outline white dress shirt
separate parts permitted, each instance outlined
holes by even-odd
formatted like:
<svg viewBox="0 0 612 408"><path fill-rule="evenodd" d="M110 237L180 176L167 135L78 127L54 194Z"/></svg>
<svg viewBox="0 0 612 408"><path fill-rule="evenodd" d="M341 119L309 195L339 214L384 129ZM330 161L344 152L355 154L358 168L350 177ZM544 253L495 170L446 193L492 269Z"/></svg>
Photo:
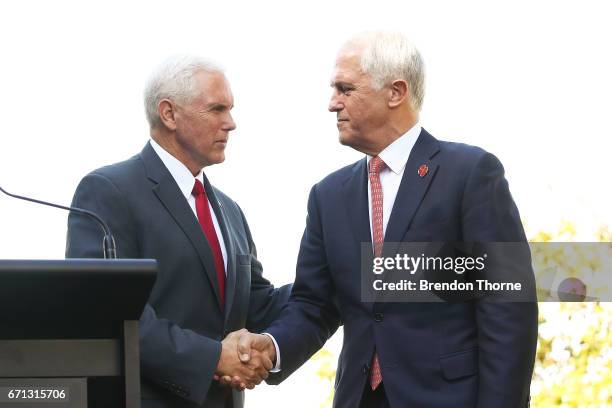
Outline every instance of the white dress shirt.
<svg viewBox="0 0 612 408"><path fill-rule="evenodd" d="M151 138L150 144L172 176L185 197L197 219L196 201L192 193L196 179L203 183L203 172L202 170L194 177L189 169L181 162L169 153ZM220 246L223 258L225 272L227 275L227 255L226 248L221 230L217 218L209 200L207 200L215 230Z"/></svg>
<svg viewBox="0 0 612 408"><path fill-rule="evenodd" d="M408 158L421 131L421 127L419 122L383 150L378 155L386 165L380 172L380 178L383 195L383 236L384 236L391 213L399 188ZM371 238L373 243L372 213L370 180L368 176L368 206L371 230ZM367 158L368 170L370 161L373 157L368 155Z"/></svg>
<svg viewBox="0 0 612 408"><path fill-rule="evenodd" d="M416 124L377 155L385 162L386 166L380 173L381 184L383 192L383 235L385 232L390 216L401 182L405 167L411 152L421 132L421 127L419 123ZM273 336L267 333L263 333L272 339L276 350L277 361L275 367L271 372L276 372L280 371L280 351L277 343ZM372 213L370 183L368 176L368 206L371 230L371 237L373 243ZM368 170L370 161L373 157L368 155L367 160Z"/></svg>

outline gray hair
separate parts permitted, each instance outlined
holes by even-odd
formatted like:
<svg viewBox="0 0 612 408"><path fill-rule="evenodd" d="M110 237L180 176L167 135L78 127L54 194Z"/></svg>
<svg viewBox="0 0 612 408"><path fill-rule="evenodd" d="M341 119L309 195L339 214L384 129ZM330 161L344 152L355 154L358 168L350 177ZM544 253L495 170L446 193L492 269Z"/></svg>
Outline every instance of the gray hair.
<svg viewBox="0 0 612 408"><path fill-rule="evenodd" d="M425 81L424 63L418 50L403 34L396 32L375 31L361 33L353 37L346 42L343 48L356 47L361 51L361 59L360 63L362 71L371 76L373 87L378 90L395 80L400 79L407 81L411 97L413 107L417 112L421 110L425 89L424 79Z"/></svg>
<svg viewBox="0 0 612 408"><path fill-rule="evenodd" d="M197 95L195 76L198 72L223 72L221 68L211 61L200 57L185 55L177 55L167 59L159 65L151 75L146 83L144 91L144 101L146 116L149 123L152 128L161 124L158 109L159 102L164 99L169 99L182 102L188 102Z"/></svg>

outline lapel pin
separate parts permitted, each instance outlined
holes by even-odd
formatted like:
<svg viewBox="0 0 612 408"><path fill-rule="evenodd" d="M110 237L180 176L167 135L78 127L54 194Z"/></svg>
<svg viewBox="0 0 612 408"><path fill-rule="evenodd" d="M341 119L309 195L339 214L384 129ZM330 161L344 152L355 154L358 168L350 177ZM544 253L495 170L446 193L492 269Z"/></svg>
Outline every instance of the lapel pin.
<svg viewBox="0 0 612 408"><path fill-rule="evenodd" d="M429 169L427 165L426 164L422 164L418 169L418 175L422 178L426 176L428 172Z"/></svg>

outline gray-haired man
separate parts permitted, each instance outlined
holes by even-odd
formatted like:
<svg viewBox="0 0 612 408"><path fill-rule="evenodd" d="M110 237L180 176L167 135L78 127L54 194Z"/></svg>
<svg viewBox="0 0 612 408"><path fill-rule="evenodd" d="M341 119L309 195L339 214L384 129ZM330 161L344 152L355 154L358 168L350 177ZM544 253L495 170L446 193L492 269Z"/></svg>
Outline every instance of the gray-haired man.
<svg viewBox="0 0 612 408"><path fill-rule="evenodd" d="M244 393L218 385L217 376L240 376L250 389L266 377L273 363L265 354L258 355L250 365L243 365L236 357L236 343L240 329L259 331L275 319L288 298L291 285L276 289L262 275L262 270L246 219L236 203L210 184L203 172L204 167L223 162L229 133L236 128L231 113L233 97L228 81L220 69L206 60L190 57L178 57L166 61L152 76L145 89L145 104L151 139L139 154L126 161L93 171L82 180L75 193L73 205L95 211L108 221L116 237L118 258L156 258L159 265L157 280L140 322L143 407L243 407ZM95 225L78 215L71 215L68 222L67 257L98 257L100 237Z"/></svg>
<svg viewBox="0 0 612 408"><path fill-rule="evenodd" d="M361 276L362 264L362 242L370 256L394 255L392 242L431 242L526 242L517 208L511 196L501 163L495 156L477 147L438 140L421 127L418 118L424 95L424 68L419 52L402 34L377 32L357 36L345 44L338 54L331 81L332 93L328 108L336 115L340 143L365 154L360 161L333 172L312 188L308 203L308 216L298 258L293 294L280 318L264 331L269 335L246 335L239 342L239 350L245 361L253 350L266 351L280 360L280 372L269 377L268 382L279 383L303 364L343 323L344 341L335 382L334 408L445 407L497 407L514 408L527 406L537 340L537 303L496 302L487 296L463 302L429 303L410 302L411 292L407 292L403 302L364 299ZM520 264L521 279L532 281L531 268L529 262Z"/></svg>

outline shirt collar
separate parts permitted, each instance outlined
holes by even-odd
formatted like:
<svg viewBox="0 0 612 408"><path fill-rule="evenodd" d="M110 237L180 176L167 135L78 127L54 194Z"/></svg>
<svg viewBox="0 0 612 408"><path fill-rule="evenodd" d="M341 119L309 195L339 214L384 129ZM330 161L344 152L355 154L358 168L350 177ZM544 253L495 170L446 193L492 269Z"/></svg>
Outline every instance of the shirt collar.
<svg viewBox="0 0 612 408"><path fill-rule="evenodd" d="M194 179L194 177L188 168L180 161L168 152L155 141L151 138L150 144L174 179L184 196L188 199L191 195L194 185L196 179L203 183L203 172L201 169Z"/></svg>
<svg viewBox="0 0 612 408"><path fill-rule="evenodd" d="M400 174L403 170L407 162L412 149L414 146L418 137L421 132L421 128L420 123L417 122L413 127L380 152L378 156L382 159L388 168L396 174ZM367 155L367 160L368 164L372 157L373 156Z"/></svg>

